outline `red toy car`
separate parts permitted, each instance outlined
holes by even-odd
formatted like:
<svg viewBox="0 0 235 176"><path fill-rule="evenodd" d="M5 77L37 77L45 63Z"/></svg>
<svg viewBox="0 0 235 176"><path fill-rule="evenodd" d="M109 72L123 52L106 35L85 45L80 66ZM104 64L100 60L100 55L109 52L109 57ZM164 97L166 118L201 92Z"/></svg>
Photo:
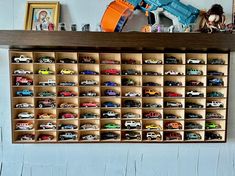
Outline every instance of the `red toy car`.
<svg viewBox="0 0 235 176"><path fill-rule="evenodd" d="M182 94L181 94L174 92L166 92L164 93L165 97L182 97Z"/></svg>
<svg viewBox="0 0 235 176"><path fill-rule="evenodd" d="M74 96L78 95L74 92L65 90L64 91L60 91L59 94L59 96L63 96L61 97L68 96Z"/></svg>
<svg viewBox="0 0 235 176"><path fill-rule="evenodd" d="M102 74L111 75L119 75L120 73L120 71L116 69L105 69L107 70L102 70L101 72Z"/></svg>
<svg viewBox="0 0 235 176"><path fill-rule="evenodd" d="M72 119L77 117L77 114L70 112L66 112L64 113L63 113L59 116L63 119Z"/></svg>
<svg viewBox="0 0 235 176"><path fill-rule="evenodd" d="M115 60L103 60L102 59L101 64L120 64L120 62Z"/></svg>
<svg viewBox="0 0 235 176"><path fill-rule="evenodd" d="M144 116L146 118L161 118L162 117L161 113L152 111L145 113Z"/></svg>
<svg viewBox="0 0 235 176"><path fill-rule="evenodd" d="M86 103L81 103L81 107L98 107L98 104L94 102L84 102Z"/></svg>
<svg viewBox="0 0 235 176"><path fill-rule="evenodd" d="M43 140L46 141L44 140L48 141L53 139L55 137L52 135L44 134L40 134L42 135L39 135L38 139L39 141Z"/></svg>
<svg viewBox="0 0 235 176"><path fill-rule="evenodd" d="M25 77L16 77L16 86L22 85L26 85L24 84L28 85L32 85L33 84L33 80Z"/></svg>

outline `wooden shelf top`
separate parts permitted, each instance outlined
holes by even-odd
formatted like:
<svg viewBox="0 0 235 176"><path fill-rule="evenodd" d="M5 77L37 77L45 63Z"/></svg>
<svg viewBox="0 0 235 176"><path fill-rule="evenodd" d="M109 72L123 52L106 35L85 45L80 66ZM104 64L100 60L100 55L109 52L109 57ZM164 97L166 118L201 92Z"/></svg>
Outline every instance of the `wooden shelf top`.
<svg viewBox="0 0 235 176"><path fill-rule="evenodd" d="M226 52L231 51L235 51L235 35L228 33L207 34L197 33L145 33L135 32L115 33L93 32L82 32L60 31L49 32L11 30L0 30L0 48L23 49L37 49L72 50L76 49L85 50L123 51L121 50L129 51L143 51L141 50L150 51L162 50L169 51L179 50L184 51L224 51Z"/></svg>

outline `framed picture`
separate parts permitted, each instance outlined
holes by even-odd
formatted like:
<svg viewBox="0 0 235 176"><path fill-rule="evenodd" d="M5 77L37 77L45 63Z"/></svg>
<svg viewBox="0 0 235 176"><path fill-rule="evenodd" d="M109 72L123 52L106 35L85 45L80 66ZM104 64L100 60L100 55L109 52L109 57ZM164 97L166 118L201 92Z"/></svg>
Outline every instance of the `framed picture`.
<svg viewBox="0 0 235 176"><path fill-rule="evenodd" d="M60 15L60 6L59 2L29 2L28 1L27 6L25 21L25 30L48 31L52 31L57 29Z"/></svg>

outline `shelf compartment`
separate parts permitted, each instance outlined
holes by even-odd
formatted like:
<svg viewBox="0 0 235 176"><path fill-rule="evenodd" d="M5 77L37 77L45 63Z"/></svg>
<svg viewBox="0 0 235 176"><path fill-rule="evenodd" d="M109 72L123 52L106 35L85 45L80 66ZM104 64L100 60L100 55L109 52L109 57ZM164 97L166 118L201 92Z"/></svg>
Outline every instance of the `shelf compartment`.
<svg viewBox="0 0 235 176"><path fill-rule="evenodd" d="M207 54L205 53L187 53L186 56L186 63L189 64L194 64L187 61L190 59L196 59L201 60L205 63L198 63L201 64L207 64ZM199 65L197 64L196 64L194 65Z"/></svg>
<svg viewBox="0 0 235 176"><path fill-rule="evenodd" d="M168 65L164 65L164 73L165 77L167 75L169 75L165 73L172 70L174 71L180 73L172 76L182 76L186 75L185 70L185 65L175 64L166 64ZM171 76L170 74L169 76Z"/></svg>
<svg viewBox="0 0 235 176"><path fill-rule="evenodd" d="M100 53L99 56L100 60L100 64L120 64L121 62L121 54L119 53ZM113 63L109 61L114 61Z"/></svg>
<svg viewBox="0 0 235 176"><path fill-rule="evenodd" d="M143 76L142 78L143 84L143 86L155 86L153 87L158 86L163 86L163 78L164 80L163 76Z"/></svg>
<svg viewBox="0 0 235 176"><path fill-rule="evenodd" d="M200 76L205 75L203 76L207 75L207 66L205 65L187 65L186 68L186 75L189 76ZM201 72L201 74L198 73Z"/></svg>
<svg viewBox="0 0 235 176"><path fill-rule="evenodd" d="M144 60L154 60L161 61L161 65L163 63L164 59L164 54L162 53L143 53L142 57L143 59L142 63L144 64L148 64L144 62L146 61ZM154 65L156 65L155 63Z"/></svg>
<svg viewBox="0 0 235 176"><path fill-rule="evenodd" d="M56 63L60 63L60 59L66 59L66 58L74 60L74 64L78 62L77 53L75 52L57 52L55 53L56 59Z"/></svg>
<svg viewBox="0 0 235 176"><path fill-rule="evenodd" d="M83 59L94 60L94 63L99 63L99 53L94 53L96 52L92 53L94 52L80 52L78 53L79 63L83 63L81 62ZM90 63L85 63L88 64ZM91 64L93 64L92 62Z"/></svg>
<svg viewBox="0 0 235 176"><path fill-rule="evenodd" d="M224 62L224 64L228 64L228 60L229 58L228 54L224 53L225 54L219 53L211 53L207 55L208 64L210 60L215 59L222 59Z"/></svg>
<svg viewBox="0 0 235 176"><path fill-rule="evenodd" d="M143 141L146 142L153 143L158 142L162 142L163 138L163 132L161 131L143 131L142 136Z"/></svg>
<svg viewBox="0 0 235 176"><path fill-rule="evenodd" d="M131 60L135 60L136 62L136 64L142 64L142 53L121 53L121 59L123 64L123 61Z"/></svg>
<svg viewBox="0 0 235 176"><path fill-rule="evenodd" d="M185 111L183 110L175 110L168 109L164 110L164 120L181 120L185 119ZM175 115L176 118L173 118L175 117L171 115Z"/></svg>
<svg viewBox="0 0 235 176"><path fill-rule="evenodd" d="M100 141L100 138L99 131L80 131L80 142L95 142ZM95 138L90 137L88 138L86 137L86 139L91 139L89 140L82 139L86 136L88 136L86 135L91 135Z"/></svg>
<svg viewBox="0 0 235 176"><path fill-rule="evenodd" d="M205 139L204 140L205 132L203 131L198 131L194 130L196 131L185 131L184 134L184 140L188 142L189 142L204 141Z"/></svg>
<svg viewBox="0 0 235 176"><path fill-rule="evenodd" d="M33 52L19 51L11 51L10 54L10 56L9 56L12 63L17 63L13 61L13 58L16 57L21 57L19 56L24 55L26 57L32 58L33 61ZM18 64L25 64L25 62L21 62Z"/></svg>
<svg viewBox="0 0 235 176"><path fill-rule="evenodd" d="M185 57L186 57L185 53L165 53L164 56L164 64L166 64L165 59L168 57L174 57L180 61L179 65L180 64L185 64Z"/></svg>

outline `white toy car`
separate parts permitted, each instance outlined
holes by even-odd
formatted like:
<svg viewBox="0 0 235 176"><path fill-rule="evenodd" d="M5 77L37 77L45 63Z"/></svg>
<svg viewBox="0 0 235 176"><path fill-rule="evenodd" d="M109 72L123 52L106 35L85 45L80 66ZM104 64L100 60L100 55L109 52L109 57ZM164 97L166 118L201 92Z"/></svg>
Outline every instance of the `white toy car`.
<svg viewBox="0 0 235 176"><path fill-rule="evenodd" d="M20 55L20 57L14 57L14 61L18 63L23 62L29 63L32 62L32 58L27 57L23 55Z"/></svg>
<svg viewBox="0 0 235 176"><path fill-rule="evenodd" d="M183 73L172 70L168 70L170 71L166 71L165 74L166 75L183 75Z"/></svg>
<svg viewBox="0 0 235 176"><path fill-rule="evenodd" d="M125 127L129 129L134 128L138 128L138 130L141 126L141 123L137 121L126 121L125 123Z"/></svg>
<svg viewBox="0 0 235 176"><path fill-rule="evenodd" d="M40 129L56 129L56 125L51 122L46 122L48 123L42 124L39 125Z"/></svg>
<svg viewBox="0 0 235 176"><path fill-rule="evenodd" d="M33 124L26 122L18 122L20 123L16 123L16 130L32 130L33 128Z"/></svg>
<svg viewBox="0 0 235 176"><path fill-rule="evenodd" d="M188 59L187 62L189 64L204 64L204 61L200 59L192 58L190 59Z"/></svg>
<svg viewBox="0 0 235 176"><path fill-rule="evenodd" d="M129 92L125 93L125 96L130 97L140 97L142 95L140 93L136 92Z"/></svg>
<svg viewBox="0 0 235 176"><path fill-rule="evenodd" d="M89 140L87 141L97 140L99 137L97 135L90 134L82 136L82 140Z"/></svg>
<svg viewBox="0 0 235 176"><path fill-rule="evenodd" d="M161 139L161 134L157 132L147 132L146 137L148 140L159 139Z"/></svg>
<svg viewBox="0 0 235 176"><path fill-rule="evenodd" d="M16 108L33 108L34 107L33 104L25 103L19 103L21 104L16 104Z"/></svg>
<svg viewBox="0 0 235 176"><path fill-rule="evenodd" d="M83 82L82 80L80 84L83 85L97 85L99 83L97 81L93 80L84 80Z"/></svg>
<svg viewBox="0 0 235 176"><path fill-rule="evenodd" d="M105 111L107 112L103 112L103 117L108 118L118 118L118 113L117 113L113 111Z"/></svg>
<svg viewBox="0 0 235 176"><path fill-rule="evenodd" d="M50 79L48 80L43 82L39 82L39 85L46 86L55 86L56 84L55 80Z"/></svg>
<svg viewBox="0 0 235 176"><path fill-rule="evenodd" d="M84 124L79 127L84 130L91 130L98 129L98 126L94 124L88 123Z"/></svg>
<svg viewBox="0 0 235 176"><path fill-rule="evenodd" d="M16 70L12 73L17 74L31 74L34 73L28 70L20 69L19 69L17 70Z"/></svg>
<svg viewBox="0 0 235 176"><path fill-rule="evenodd" d="M26 112L22 112L18 114L18 118L21 119L30 119L34 117L34 114L32 113Z"/></svg>
<svg viewBox="0 0 235 176"><path fill-rule="evenodd" d="M201 92L195 90L191 90L191 91L186 92L186 96L189 97L202 97L204 94Z"/></svg>
<svg viewBox="0 0 235 176"><path fill-rule="evenodd" d="M151 59L148 59L144 60L144 63L147 64L161 64L163 62L161 60Z"/></svg>
<svg viewBox="0 0 235 176"><path fill-rule="evenodd" d="M225 105L221 102L215 101L211 101L207 103L207 107L221 107L221 108Z"/></svg>
<svg viewBox="0 0 235 176"><path fill-rule="evenodd" d="M140 118L140 115L135 113L129 112L130 113L125 113L123 116L123 118Z"/></svg>

